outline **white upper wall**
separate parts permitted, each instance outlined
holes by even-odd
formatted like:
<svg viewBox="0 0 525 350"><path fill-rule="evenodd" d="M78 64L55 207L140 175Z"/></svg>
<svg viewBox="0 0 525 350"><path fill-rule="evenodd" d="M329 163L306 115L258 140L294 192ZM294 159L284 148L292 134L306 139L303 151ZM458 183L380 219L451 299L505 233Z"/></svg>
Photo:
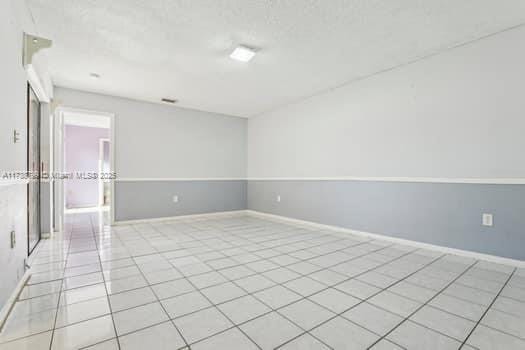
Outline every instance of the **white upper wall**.
<svg viewBox="0 0 525 350"><path fill-rule="evenodd" d="M62 106L78 108L115 114L115 164L118 178L242 178L246 176L246 119L156 104L61 88L55 88L55 102Z"/></svg>
<svg viewBox="0 0 525 350"><path fill-rule="evenodd" d="M525 88L525 27L516 28L411 64L391 70L248 120L248 176L252 178L265 177L432 177L455 178L525 178Z"/></svg>
<svg viewBox="0 0 525 350"><path fill-rule="evenodd" d="M0 175L5 171L27 171L27 89L28 77L22 63L23 43L23 31L38 35L24 1L14 0L0 1L0 41L2 45L0 60L0 126L1 133L0 140ZM51 83L47 71L45 49L34 56L33 65L40 81L45 86ZM15 144L13 140L14 129L19 133L19 141ZM47 89L45 93L52 94L52 89Z"/></svg>
<svg viewBox="0 0 525 350"><path fill-rule="evenodd" d="M2 46L0 50L0 176L5 172L27 170L27 76L22 64L22 49L23 31L28 30L27 19L23 10L22 1L16 0L1 0L0 5L0 41ZM0 309L12 293L25 270L24 266L27 253L27 185L23 183L14 183L0 177L0 231L3 237L0 242ZM5 239L11 231L15 231L16 245L12 248L8 239ZM19 132L19 139L18 143L13 143L13 133L15 129Z"/></svg>
<svg viewBox="0 0 525 350"><path fill-rule="evenodd" d="M27 167L26 155L27 151L26 147L27 135L26 131L27 125L27 80L25 71L22 65L22 40L23 32L19 20L16 16L17 12L12 1L0 1L0 41L2 45L2 50L0 56L0 94L1 98L0 109L0 128L1 132L0 143L0 172L9 171L25 171ZM20 139L18 143L13 143L13 133L15 129L20 133Z"/></svg>

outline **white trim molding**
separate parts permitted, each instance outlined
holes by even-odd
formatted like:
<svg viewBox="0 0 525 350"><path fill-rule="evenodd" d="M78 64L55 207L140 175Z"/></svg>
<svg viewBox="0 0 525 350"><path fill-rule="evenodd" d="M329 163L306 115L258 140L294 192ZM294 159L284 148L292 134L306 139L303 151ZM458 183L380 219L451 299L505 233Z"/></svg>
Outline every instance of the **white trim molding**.
<svg viewBox="0 0 525 350"><path fill-rule="evenodd" d="M149 178L118 178L114 180L117 182L144 182L167 181L222 181L246 181L246 178L228 178L218 177L200 178L194 177L196 178L179 178L175 177L169 178L156 178L153 177Z"/></svg>
<svg viewBox="0 0 525 350"><path fill-rule="evenodd" d="M3 326L8 317L10 312L14 306L23 288L31 275L30 269L25 271L25 272L8 299L0 310L0 330Z"/></svg>
<svg viewBox="0 0 525 350"><path fill-rule="evenodd" d="M80 108L64 106L62 105L58 105L55 110L55 112L58 111L65 113L73 114L78 116L79 115L88 116L86 117L91 117L94 115L101 116L105 116L111 118L115 116L115 114L110 112L94 110Z"/></svg>
<svg viewBox="0 0 525 350"><path fill-rule="evenodd" d="M346 181L381 182L394 182L417 183L436 183L469 184L484 184L525 185L525 178L445 178L423 177L248 177L247 181Z"/></svg>
<svg viewBox="0 0 525 350"><path fill-rule="evenodd" d="M244 211L249 215L275 221L289 223L314 228L348 234L352 234L362 237L387 241L408 246L436 251L444 253L467 257L521 268L525 268L525 261L507 258L486 254L469 251L441 246L425 243L393 237L380 234L354 230L336 226L322 224L314 222L297 219L250 210Z"/></svg>
<svg viewBox="0 0 525 350"><path fill-rule="evenodd" d="M64 117L64 124L69 125L85 127L102 128L109 129L111 126L110 121L106 115L95 114L91 114L83 112L65 112Z"/></svg>
<svg viewBox="0 0 525 350"><path fill-rule="evenodd" d="M25 266L28 267L25 271L23 275L19 280L15 288L0 310L0 330L1 330L10 313L16 302L19 296L27 282L30 278L32 274L31 265L32 267L33 262L42 246L42 240L36 246L32 254L26 258L25 262ZM50 233L41 233L41 238L44 239L49 238Z"/></svg>
<svg viewBox="0 0 525 350"><path fill-rule="evenodd" d="M26 71L27 79L31 87L35 93L40 103L49 103L51 99L50 94L46 89L39 75L32 64L28 64L26 67Z"/></svg>
<svg viewBox="0 0 525 350"><path fill-rule="evenodd" d="M125 177L114 180L120 182L134 182L175 181L351 181L374 182L393 182L416 183L439 183L462 184L487 184L510 185L525 185L525 178L442 178L420 177L234 177L230 178L222 177Z"/></svg>

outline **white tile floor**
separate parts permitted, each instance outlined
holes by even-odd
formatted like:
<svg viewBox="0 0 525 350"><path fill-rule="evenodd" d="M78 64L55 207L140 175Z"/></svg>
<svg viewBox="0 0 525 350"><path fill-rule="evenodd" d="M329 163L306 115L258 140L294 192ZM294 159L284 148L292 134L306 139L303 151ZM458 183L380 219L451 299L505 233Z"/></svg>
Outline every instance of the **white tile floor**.
<svg viewBox="0 0 525 350"><path fill-rule="evenodd" d="M318 230L246 216L238 216L111 227L102 225L97 214L75 214L68 217L66 234L40 243L32 269L33 275L23 290L0 334L0 349L214 349L460 349L525 349L525 270L339 233Z"/></svg>

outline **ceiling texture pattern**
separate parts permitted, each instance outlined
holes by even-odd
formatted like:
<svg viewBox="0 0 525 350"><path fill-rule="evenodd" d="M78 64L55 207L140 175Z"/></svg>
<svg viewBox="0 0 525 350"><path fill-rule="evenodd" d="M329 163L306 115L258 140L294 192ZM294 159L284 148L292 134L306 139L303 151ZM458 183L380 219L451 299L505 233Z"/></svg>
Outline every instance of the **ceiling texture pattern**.
<svg viewBox="0 0 525 350"><path fill-rule="evenodd" d="M55 45L47 54L54 85L155 102L164 97L178 99L178 106L244 117L254 116L368 75L525 23L525 1L520 0L130 0L25 0L32 14L39 35L52 39ZM248 63L235 62L228 56L239 43L259 49L254 59ZM98 80L89 76L92 71L100 75Z"/></svg>

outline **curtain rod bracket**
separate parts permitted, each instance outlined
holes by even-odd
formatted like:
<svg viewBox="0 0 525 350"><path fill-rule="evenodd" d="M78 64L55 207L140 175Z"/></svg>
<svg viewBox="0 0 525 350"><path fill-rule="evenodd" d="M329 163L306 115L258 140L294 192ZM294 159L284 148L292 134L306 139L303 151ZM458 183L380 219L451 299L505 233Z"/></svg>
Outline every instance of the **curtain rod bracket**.
<svg viewBox="0 0 525 350"><path fill-rule="evenodd" d="M23 64L25 68L32 63L33 57L38 51L48 48L52 46L52 42L51 40L26 33L24 33L23 52Z"/></svg>

